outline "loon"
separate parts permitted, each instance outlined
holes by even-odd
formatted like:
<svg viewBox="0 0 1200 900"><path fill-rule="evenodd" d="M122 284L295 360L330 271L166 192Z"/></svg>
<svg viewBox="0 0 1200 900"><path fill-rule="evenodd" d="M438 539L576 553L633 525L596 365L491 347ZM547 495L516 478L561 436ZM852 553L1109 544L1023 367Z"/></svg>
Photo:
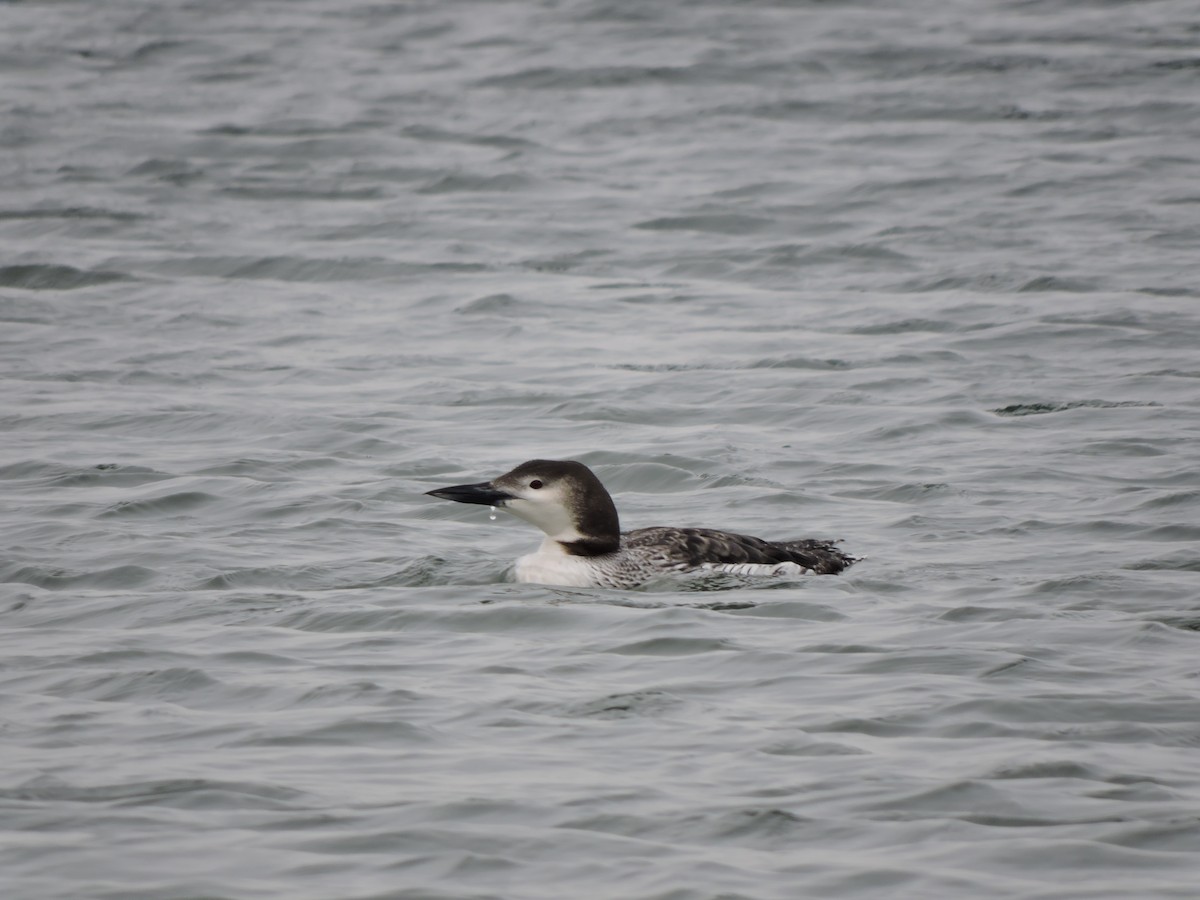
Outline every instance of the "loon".
<svg viewBox="0 0 1200 900"><path fill-rule="evenodd" d="M458 502L498 507L539 527L546 535L538 551L517 559L514 571L518 582L584 587L633 588L660 574L704 571L746 575L837 574L856 561L829 542L817 540L767 541L756 537L703 528L647 527L621 533L616 506L607 490L588 466L576 461L531 460L490 481L428 490L427 495Z"/></svg>

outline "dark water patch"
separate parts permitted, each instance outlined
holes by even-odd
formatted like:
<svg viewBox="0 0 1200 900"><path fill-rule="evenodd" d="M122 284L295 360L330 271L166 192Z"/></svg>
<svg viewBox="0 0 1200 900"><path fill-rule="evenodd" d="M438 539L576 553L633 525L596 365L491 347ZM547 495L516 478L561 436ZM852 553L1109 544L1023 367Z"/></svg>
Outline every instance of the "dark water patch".
<svg viewBox="0 0 1200 900"><path fill-rule="evenodd" d="M195 310L168 317L162 324L167 327L202 328L211 328L228 329L247 326L249 322L248 316L218 315L210 312ZM239 364L232 364L223 367L231 371L243 371L249 369L255 371L272 371L276 369L258 362L252 363L246 362ZM149 362L163 362L179 358L179 354L172 353L164 355L150 354L135 358L130 361ZM203 362L238 358L237 352L229 352L213 354L204 356ZM198 365L202 361L197 359Z"/></svg>
<svg viewBox="0 0 1200 900"><path fill-rule="evenodd" d="M899 676L908 673L919 673L945 675L994 673L996 669L989 656L976 652L941 650L930 650L914 651L893 650L878 656L866 655L861 659L856 659L846 671L858 674L874 673ZM1010 666L1013 662L1007 661L1004 666Z"/></svg>
<svg viewBox="0 0 1200 900"><path fill-rule="evenodd" d="M138 516L175 516L184 514L219 500L215 495L199 491L181 491L156 498L120 501L110 506L98 515L103 518Z"/></svg>
<svg viewBox="0 0 1200 900"><path fill-rule="evenodd" d="M699 371L716 371L729 370L736 367L719 364L697 363L621 363L608 366L610 368L618 370L638 372L676 372Z"/></svg>
<svg viewBox="0 0 1200 900"><path fill-rule="evenodd" d="M526 69L511 73L484 78L477 82L477 86L487 88L546 90L565 90L619 88L637 84L672 83L687 81L692 75L689 67L649 66L602 66L575 68L548 66Z"/></svg>
<svg viewBox="0 0 1200 900"><path fill-rule="evenodd" d="M248 457L224 462L198 469L194 474L206 476L223 476L243 478L266 483L285 482L300 480L300 476L306 473L323 470L339 465L338 460L325 456L316 456L304 458L276 460Z"/></svg>
<svg viewBox="0 0 1200 900"><path fill-rule="evenodd" d="M312 831L324 833L332 829L349 828L361 821L359 811L336 813L324 808L315 807L310 811L298 811L285 817L273 817L256 824L255 829L267 832L295 832ZM354 900L370 900L370 898L362 897ZM197 900L209 900L209 898L197 898Z"/></svg>
<svg viewBox="0 0 1200 900"><path fill-rule="evenodd" d="M100 463L88 470L81 471L68 465L40 460L23 460L0 465L0 480L21 480L52 481L71 478L77 475L88 477L102 478L104 473L112 472L119 467L113 463Z"/></svg>
<svg viewBox="0 0 1200 900"><path fill-rule="evenodd" d="M374 257L327 259L287 256L253 257L225 256L191 256L141 262L140 267L160 274L176 276L192 276L255 280L276 280L284 282L346 282L417 276L438 272L447 273L460 272L465 273L486 271L489 266L478 263L440 262L415 263L401 262Z"/></svg>
<svg viewBox="0 0 1200 900"><path fill-rule="evenodd" d="M1168 455L1171 450L1137 439L1097 441L1087 442L1073 452L1088 456L1106 456L1135 458L1156 457Z"/></svg>
<svg viewBox="0 0 1200 900"><path fill-rule="evenodd" d="M462 173L456 173L451 175L447 175L417 189L418 194L439 194L469 192L507 192L528 190L536 183L527 176L517 173L506 173L494 175L481 175Z"/></svg>
<svg viewBox="0 0 1200 900"><path fill-rule="evenodd" d="M1200 378L1200 370L1164 369L1142 373L1147 376L1164 377Z"/></svg>
<svg viewBox="0 0 1200 900"><path fill-rule="evenodd" d="M302 201L310 200L321 201L356 201L377 200L384 196L383 189L376 187L349 187L341 185L331 185L322 188L309 182L299 183L281 183L273 181L265 181L260 183L232 185L222 188L222 193L232 197L255 200L285 201L289 200Z"/></svg>
<svg viewBox="0 0 1200 900"><path fill-rule="evenodd" d="M805 645L797 648L797 653L822 654L854 654L885 655L889 653L892 648L883 646L849 643L847 644L821 644Z"/></svg>
<svg viewBox="0 0 1200 900"><path fill-rule="evenodd" d="M51 776L39 776L14 788L0 789L0 796L10 800L110 804L123 807L149 805L196 809L288 809L308 799L304 792L290 788L251 782L214 780L201 778L134 781L84 787L71 784Z"/></svg>
<svg viewBox="0 0 1200 900"><path fill-rule="evenodd" d="M1183 615L1152 617L1148 617L1146 621L1155 622L1185 631L1195 633L1200 632L1200 611L1198 611L1194 615Z"/></svg>
<svg viewBox="0 0 1200 900"><path fill-rule="evenodd" d="M231 650L212 655L214 660L240 668L245 667L261 667L272 670L285 669L302 669L310 664L307 660L294 656L287 656L279 654L255 650ZM321 691L322 687L314 690Z"/></svg>
<svg viewBox="0 0 1200 900"><path fill-rule="evenodd" d="M268 728L262 728L258 733L234 742L236 746L251 747L297 747L314 746L377 747L401 749L435 742L435 736L429 730L397 718L394 712L376 713L382 718L372 719L363 714L318 727L308 729L289 727L285 733L260 733Z"/></svg>
<svg viewBox="0 0 1200 900"><path fill-rule="evenodd" d="M1098 767L1084 764L1074 760L1058 760L1041 760L1034 762L1003 766L992 771L987 777L996 780L1044 779L1071 779L1106 782L1114 782L1118 776L1105 775Z"/></svg>
<svg viewBox="0 0 1200 900"><path fill-rule="evenodd" d="M772 200L789 191L796 189L797 185L791 182L783 181L755 181L733 188L714 191L711 196L718 198L733 200L764 197Z"/></svg>
<svg viewBox="0 0 1200 900"><path fill-rule="evenodd" d="M376 182L381 181L405 184L413 182L429 180L437 175L440 170L437 166L408 166L401 164L391 164L381 160L353 162L347 173L352 178ZM369 222L361 222L352 227L370 227ZM408 220L401 219L399 223L406 223ZM369 230L364 234L370 234Z"/></svg>
<svg viewBox="0 0 1200 900"><path fill-rule="evenodd" d="M736 213L699 213L690 215L658 218L637 223L632 227L644 230L661 231L693 231L727 235L750 234L774 228L775 224L773 220Z"/></svg>
<svg viewBox="0 0 1200 900"><path fill-rule="evenodd" d="M205 135L210 135L228 137L242 137L252 134L253 130L249 127L232 123L222 123L216 125L204 128L199 133Z"/></svg>
<svg viewBox="0 0 1200 900"><path fill-rule="evenodd" d="M629 294L616 298L618 302L634 305L669 304L679 304L693 302L698 299L697 294L656 292L650 293ZM676 369L681 370L689 368L726 368L718 365L708 366L701 364L690 365L686 364L677 364Z"/></svg>
<svg viewBox="0 0 1200 900"><path fill-rule="evenodd" d="M586 407L577 401L573 400L547 407L544 411L569 421L622 423L632 425L659 425L664 422L682 421L686 416L687 407L683 404L650 406L645 404L622 407L600 403ZM545 403L551 397L530 398ZM713 421L720 421L719 417L714 417Z"/></svg>
<svg viewBox="0 0 1200 900"><path fill-rule="evenodd" d="M756 595L752 605L732 610L734 614L754 617L786 619L815 622L837 622L845 620L849 615L834 606L811 601L798 599L793 595L781 599L759 596L760 592L774 591L783 592L795 591L805 583L798 579L783 579L769 584L760 579L757 584L740 586L754 591Z"/></svg>
<svg viewBox="0 0 1200 900"><path fill-rule="evenodd" d="M980 672L978 677L982 679L1003 679L1014 678L1022 680L1029 676L1032 671L1036 671L1040 665L1030 657L1019 657L1004 661Z"/></svg>
<svg viewBox="0 0 1200 900"><path fill-rule="evenodd" d="M339 514L354 514L363 512L368 507L364 501L344 499L336 499L325 496L310 495L305 497L281 503L264 505L254 510L253 517L261 520L298 519L304 520L295 528L316 531L335 531L347 527L355 527L357 523Z"/></svg>
<svg viewBox="0 0 1200 900"><path fill-rule="evenodd" d="M378 587L400 587L417 588L432 587L438 584L496 584L505 580L506 563L499 559L490 560L478 559L457 562L432 554L409 560L390 574L379 579Z"/></svg>
<svg viewBox="0 0 1200 900"><path fill-rule="evenodd" d="M1100 285L1094 281L1079 279L1071 279L1058 276L1040 276L1024 283L1017 290L1024 293L1057 292L1088 293L1100 290Z"/></svg>
<svg viewBox="0 0 1200 900"><path fill-rule="evenodd" d="M717 841L737 841L739 845L774 847L781 842L790 846L801 833L811 832L813 825L812 820L779 808L752 808L727 812L705 821L705 830Z"/></svg>
<svg viewBox="0 0 1200 900"><path fill-rule="evenodd" d="M162 65L162 57L177 57L187 55L198 57L206 56L217 49L212 43L202 40L153 39L140 44L130 52L117 56L113 61L119 64L113 68L129 68L144 64Z"/></svg>
<svg viewBox="0 0 1200 900"><path fill-rule="evenodd" d="M108 669L123 667L127 669L132 667L145 668L152 666L162 669L196 662L196 655L187 653L160 649L124 648L101 650L84 654L71 659L72 666L93 666Z"/></svg>
<svg viewBox="0 0 1200 900"><path fill-rule="evenodd" d="M338 225L316 228L309 232L309 237L317 241L337 241L352 242L378 240L401 240L412 237L419 227L409 220L389 218L376 218L366 221L356 222L349 225Z"/></svg>
<svg viewBox="0 0 1200 900"><path fill-rule="evenodd" d="M780 122L805 121L826 114L837 114L838 110L835 103L813 99L796 99L792 98L748 105L742 104L723 104L711 110L709 114L715 116L747 117ZM779 189L794 189L795 185L779 182L767 182ZM746 193L741 194L729 192L728 196L748 196L753 195ZM758 190L770 195L773 191L763 191L760 187Z"/></svg>
<svg viewBox="0 0 1200 900"><path fill-rule="evenodd" d="M853 461L832 461L824 466L823 472L827 477L849 479L869 476L876 477L881 476L891 471L891 467L880 462L872 461L867 462ZM807 467L807 462L792 462L793 466Z"/></svg>
<svg viewBox="0 0 1200 900"><path fill-rule="evenodd" d="M604 652L621 655L642 656L683 656L737 650L736 645L727 640L675 637L642 640L605 649Z"/></svg>
<svg viewBox="0 0 1200 900"><path fill-rule="evenodd" d="M233 279L264 279L301 282L339 282L383 277L396 271L396 265L381 259L334 259L317 260L306 258L276 256L267 258L223 261L216 260L200 261L189 261L184 265L198 265L203 267L195 270L197 274L204 274Z"/></svg>
<svg viewBox="0 0 1200 900"><path fill-rule="evenodd" d="M1172 542L1200 542L1200 525L1184 524L1171 524L1146 529L1139 535L1146 540Z"/></svg>
<svg viewBox="0 0 1200 900"><path fill-rule="evenodd" d="M30 608L31 604L37 602L39 595L35 592L13 593L9 592L5 599L0 601L0 614L6 614L19 613Z"/></svg>
<svg viewBox="0 0 1200 900"><path fill-rule="evenodd" d="M1125 564L1122 568L1127 570L1138 571L1179 571L1200 572L1200 554L1194 551L1180 551L1166 556Z"/></svg>
<svg viewBox="0 0 1200 900"><path fill-rule="evenodd" d="M178 186L185 186L203 178L205 174L204 170L194 165L186 159L169 159L151 158L139 163L128 171L127 175L138 177L142 176Z"/></svg>
<svg viewBox="0 0 1200 900"><path fill-rule="evenodd" d="M1145 527L1142 523L1100 519L1084 518L1077 521L1065 522L1055 520L1029 519L980 530L979 535L995 535L1011 537L1058 532L1074 533L1096 537L1102 535L1109 539L1133 536L1142 532Z"/></svg>
<svg viewBox="0 0 1200 900"><path fill-rule="evenodd" d="M1125 128L1115 125L1101 125L1090 127L1085 125L1080 127L1046 128L1039 136L1049 144L1081 144L1106 143L1133 137L1137 131L1132 127ZM1033 185L1033 193L1038 194L1043 192L1067 194L1080 191L1080 182L1091 180L1085 177L1072 181L1049 181ZM1009 193L1010 196L1023 196L1018 189ZM1057 185L1058 191L1051 190L1051 185Z"/></svg>
<svg viewBox="0 0 1200 900"><path fill-rule="evenodd" d="M811 267L834 267L841 268L852 262L858 270L889 272L898 268L905 269L913 267L918 263L914 257L879 243L864 243L833 245L791 245L773 248L765 255L754 262L754 268L768 273L775 270L784 275L791 274L794 270Z"/></svg>
<svg viewBox="0 0 1200 900"><path fill-rule="evenodd" d="M229 570L204 578L193 586L192 590L209 591L239 590L249 588L289 591L317 591L350 590L394 586L420 586L425 582L409 575L388 562L378 563L351 562L331 565L311 564L258 566ZM420 583L409 584L410 580Z"/></svg>
<svg viewBox="0 0 1200 900"><path fill-rule="evenodd" d="M1039 321L1051 324L1082 325L1142 330L1154 333L1171 330L1187 324L1178 317L1159 315L1154 316L1141 314L1127 310L1114 310L1114 311L1091 315L1050 315L1039 317Z"/></svg>
<svg viewBox="0 0 1200 900"><path fill-rule="evenodd" d="M1118 833L1105 835L1099 839L1113 845L1140 850L1145 852L1193 854L1200 850L1200 826L1193 817L1190 821L1186 816L1180 816L1171 821L1133 824L1127 821ZM1163 803L1178 802L1180 798L1178 792L1154 785L1144 784L1094 793L1096 798L1138 803ZM1168 893L1169 887L1161 892L1164 897L1173 895L1183 900L1187 898L1187 887L1179 887Z"/></svg>
<svg viewBox="0 0 1200 900"><path fill-rule="evenodd" d="M120 385L137 386L151 386L193 388L202 385L230 384L231 379L222 374L211 372L179 371L166 371L141 368L134 368L114 373L115 377L109 379Z"/></svg>
<svg viewBox="0 0 1200 900"><path fill-rule="evenodd" d="M824 370L838 370L855 368L860 364L841 359L823 359L804 356L792 356L790 357L761 359L750 363L746 368L753 369L801 369Z"/></svg>
<svg viewBox="0 0 1200 900"><path fill-rule="evenodd" d="M1190 698L1166 700L1154 703L1110 699L1092 694L1062 694L1054 696L1032 696L1019 699L987 698L947 703L936 709L907 710L888 715L848 717L805 724L807 733L845 732L879 737L936 736L951 739L1017 737L1051 741L1094 741L1106 743L1148 743L1166 746L1192 746L1200 741L1194 717L1196 702Z"/></svg>
<svg viewBox="0 0 1200 900"><path fill-rule="evenodd" d="M1147 294L1152 296L1173 297L1196 297L1200 296L1200 290L1191 288L1170 286L1160 286L1156 287L1143 287L1136 289L1140 293Z"/></svg>
<svg viewBox="0 0 1200 900"><path fill-rule="evenodd" d="M1062 401L1049 401L1015 404L990 410L997 415L1015 417L1056 413L1081 408L1110 409L1138 407L1161 407L1163 404L1153 401L1110 401L1096 400Z"/></svg>
<svg viewBox="0 0 1200 900"><path fill-rule="evenodd" d="M524 303L516 297L507 293L485 295L454 309L456 313L464 315L491 315L512 316L523 312L530 312Z"/></svg>
<svg viewBox="0 0 1200 900"><path fill-rule="evenodd" d="M929 280L923 277L905 281L897 285L897 289L903 292L917 293L974 291L984 293L1007 293L1015 289L1019 283L1017 277L1009 273L982 272L984 273L944 276Z"/></svg>
<svg viewBox="0 0 1200 900"><path fill-rule="evenodd" d="M879 811L892 809L903 810L906 816L917 816L937 811L952 817L957 813L982 809L1012 809L1012 803L1005 794L996 787L982 780L964 779L939 784L935 786L874 803L871 808Z"/></svg>
<svg viewBox="0 0 1200 900"><path fill-rule="evenodd" d="M930 368L935 364L966 362L966 358L958 352L947 350L933 350L919 353L906 353L889 356L877 361L872 361L871 365L896 366L913 366Z"/></svg>
<svg viewBox="0 0 1200 900"><path fill-rule="evenodd" d="M40 373L32 373L24 377L27 381L68 384L111 384L120 383L122 378L129 374L129 370L122 367L101 369L87 368L76 368L69 371L59 371Z"/></svg>
<svg viewBox="0 0 1200 900"><path fill-rule="evenodd" d="M132 276L120 272L100 270L83 270L67 265L45 264L6 265L0 268L0 287L6 287L30 290L74 290L121 281L132 280Z"/></svg>
<svg viewBox="0 0 1200 900"><path fill-rule="evenodd" d="M754 609L758 606L757 602L742 600L721 600L717 601L697 602L683 604L691 608L718 612L737 612L747 610Z"/></svg>
<svg viewBox="0 0 1200 900"><path fill-rule="evenodd" d="M888 485L879 487L836 492L834 496L850 497L860 499L873 499L888 502L903 503L926 502L956 495L962 494L964 490L945 483Z"/></svg>
<svg viewBox="0 0 1200 900"><path fill-rule="evenodd" d="M916 724L906 721L901 721L899 717L856 717L852 716L823 721L806 722L805 731L810 734L843 733L868 735L874 737L899 737L911 735L925 735L929 733L928 722Z"/></svg>
<svg viewBox="0 0 1200 900"><path fill-rule="evenodd" d="M99 673L91 671L83 675L66 677L57 681L49 688L49 692L66 697L90 699L105 702L144 701L151 698L201 708L214 702L226 688L222 682L200 669L181 666L137 671L123 671Z"/></svg>
<svg viewBox="0 0 1200 900"><path fill-rule="evenodd" d="M878 335L901 334L919 332L942 333L958 329L952 322L941 320L917 319L903 319L884 323L857 326L847 329L847 334Z"/></svg>
<svg viewBox="0 0 1200 900"><path fill-rule="evenodd" d="M386 610L370 607L353 607L343 603L342 608L331 609L323 605L315 608L271 605L258 611L265 613L272 626L321 633L349 633L363 631L402 631L414 623L414 615L403 611ZM223 590L220 580L214 579L200 589L211 590Z"/></svg>
<svg viewBox="0 0 1200 900"><path fill-rule="evenodd" d="M1179 70L1200 69L1200 56L1159 61L1150 64L1151 68L1173 70Z"/></svg>
<svg viewBox="0 0 1200 900"><path fill-rule="evenodd" d="M404 136L419 140L437 143L450 143L499 148L507 150L524 150L543 149L538 143L528 139L505 134L466 132L455 131L423 125L410 125L403 128L401 132Z"/></svg>
<svg viewBox="0 0 1200 900"><path fill-rule="evenodd" d="M1029 593L1035 595L1083 595L1089 597L1100 595L1124 587L1124 582L1118 577L1108 573L1094 573L1088 574L1070 575L1043 580L1029 587Z"/></svg>
<svg viewBox="0 0 1200 900"><path fill-rule="evenodd" d="M1200 490L1187 490L1183 491L1168 492L1144 501L1133 509L1140 511L1148 511L1200 504ZM2 476L2 470L0 470L0 476Z"/></svg>
<svg viewBox="0 0 1200 900"><path fill-rule="evenodd" d="M869 440L884 444L935 432L939 434L949 429L962 428L971 429L979 427L980 423L975 418L976 412L955 412L939 414L936 418L921 421L912 421L897 425L871 430L866 436Z"/></svg>
<svg viewBox="0 0 1200 900"><path fill-rule="evenodd" d="M49 590L84 589L124 589L141 587L157 579L159 575L158 571L137 565L123 565L93 570L66 569L61 567L38 565L8 564L0 568L0 582L12 582L29 584Z"/></svg>
<svg viewBox="0 0 1200 900"><path fill-rule="evenodd" d="M422 698L417 692L400 689L386 689L374 681L355 681L357 682L321 685L303 692L287 700L287 708L300 707L325 708L342 707L349 704L393 707L399 704L414 702Z"/></svg>
<svg viewBox="0 0 1200 900"><path fill-rule="evenodd" d="M759 752L777 756L794 757L852 756L867 755L868 751L845 744L827 741L814 741L807 743L795 743L787 742L775 744L759 748Z"/></svg>
<svg viewBox="0 0 1200 900"><path fill-rule="evenodd" d="M635 692L614 694L570 705L562 709L561 714L571 717L609 719L637 717L656 717L664 713L674 710L683 705L683 701L679 697L663 691L644 690Z"/></svg>
<svg viewBox="0 0 1200 900"><path fill-rule="evenodd" d="M1134 784L1097 789L1087 792L1089 797L1100 800L1112 800L1122 803L1168 803L1180 800L1179 792L1155 783L1139 782ZM1137 844L1144 837L1148 837L1154 846L1160 849L1171 842L1170 838L1180 835L1181 831L1194 841L1195 829L1181 828L1176 823L1165 826L1156 826L1128 829L1127 834L1119 837L1109 837L1108 842L1131 846ZM1197 846L1193 843L1190 849L1195 850Z"/></svg>
<svg viewBox="0 0 1200 900"><path fill-rule="evenodd" d="M249 125L230 123L219 124L200 130L200 134L232 137L295 138L317 138L340 137L344 136L344 128L341 124L300 115L302 116L283 116L264 119ZM315 146L311 141L302 144L311 150ZM277 148L281 145L275 142Z"/></svg>
<svg viewBox="0 0 1200 900"><path fill-rule="evenodd" d="M146 218L145 214L103 208L82 206L70 206L72 207L18 209L0 210L0 221L15 220L62 219L99 220L130 222Z"/></svg>
<svg viewBox="0 0 1200 900"><path fill-rule="evenodd" d="M869 180L854 188L852 196L857 199L882 197L886 198L921 197L934 193L951 192L966 185L978 183L976 178L968 180L959 175L922 175L892 180ZM902 141L907 136L893 132L877 135L875 139L885 141ZM891 228L886 233L895 233Z"/></svg>
<svg viewBox="0 0 1200 900"><path fill-rule="evenodd" d="M124 436L133 435L148 435L160 440L170 436L209 436L215 433L223 433L230 423L230 416L225 412L175 408L163 411L125 412L123 407L116 411L97 411L94 417L79 414L73 423L79 428L94 432L117 432Z"/></svg>
<svg viewBox="0 0 1200 900"><path fill-rule="evenodd" d="M522 268L541 273L566 273L575 271L593 263L598 259L609 255L611 251L599 249L586 249L575 252L558 254L551 256L522 259L519 264Z"/></svg>
<svg viewBox="0 0 1200 900"><path fill-rule="evenodd" d="M638 281L632 282L615 281L617 282L604 282L587 285L588 290L617 291L642 290L653 290L676 291L684 289L686 285L682 283L672 282Z"/></svg>

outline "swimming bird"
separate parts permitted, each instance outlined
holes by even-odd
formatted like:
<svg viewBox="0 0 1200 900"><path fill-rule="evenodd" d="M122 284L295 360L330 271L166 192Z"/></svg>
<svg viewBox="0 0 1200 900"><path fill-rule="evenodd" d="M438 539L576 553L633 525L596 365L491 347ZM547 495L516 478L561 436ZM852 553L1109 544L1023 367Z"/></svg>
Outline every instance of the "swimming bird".
<svg viewBox="0 0 1200 900"><path fill-rule="evenodd" d="M576 461L531 460L490 481L428 490L427 495L458 502L498 507L537 526L546 535L538 550L516 560L515 573L518 582L631 589L660 574L705 571L742 575L837 574L856 561L829 542L818 540L768 541L751 536L703 528L647 527L621 533L616 505L599 479L586 465Z"/></svg>

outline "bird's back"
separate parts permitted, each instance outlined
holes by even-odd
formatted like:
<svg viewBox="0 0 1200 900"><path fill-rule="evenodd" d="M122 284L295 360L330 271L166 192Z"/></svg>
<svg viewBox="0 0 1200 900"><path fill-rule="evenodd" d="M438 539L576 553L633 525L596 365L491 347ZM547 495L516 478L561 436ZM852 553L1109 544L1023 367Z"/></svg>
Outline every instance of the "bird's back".
<svg viewBox="0 0 1200 900"><path fill-rule="evenodd" d="M718 566L777 565L783 563L792 563L818 574L837 574L854 562L854 558L842 552L831 542L812 540L767 541L756 537L711 529L695 528L649 527L623 533L621 543L622 549L652 556L657 567L684 570Z"/></svg>

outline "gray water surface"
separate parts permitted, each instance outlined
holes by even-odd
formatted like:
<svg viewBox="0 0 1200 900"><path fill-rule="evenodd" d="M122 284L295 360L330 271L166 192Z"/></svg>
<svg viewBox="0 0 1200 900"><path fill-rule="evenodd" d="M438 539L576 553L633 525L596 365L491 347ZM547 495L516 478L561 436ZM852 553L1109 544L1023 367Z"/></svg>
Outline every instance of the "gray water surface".
<svg viewBox="0 0 1200 900"><path fill-rule="evenodd" d="M0 882L5 899L795 900L799 898L1195 898L1200 880L1200 474L1200 11L1193 2L619 2L168 2L0 4ZM530 457L583 459L614 491L625 527L702 524L771 537L839 538L863 561L841 577L665 583L630 592L512 584L510 562L541 538L523 522L423 496L435 486L487 479Z"/></svg>

